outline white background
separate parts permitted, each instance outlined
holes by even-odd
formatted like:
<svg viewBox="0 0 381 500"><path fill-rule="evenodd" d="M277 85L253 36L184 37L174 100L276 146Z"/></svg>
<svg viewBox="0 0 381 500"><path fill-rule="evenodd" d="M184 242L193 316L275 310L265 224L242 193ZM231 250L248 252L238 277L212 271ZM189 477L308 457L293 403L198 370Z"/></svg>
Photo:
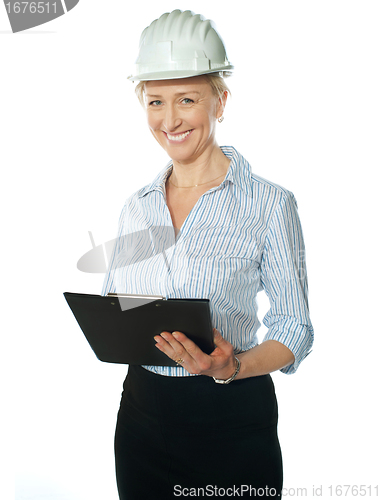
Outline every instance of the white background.
<svg viewBox="0 0 381 500"><path fill-rule="evenodd" d="M3 347L1 368L2 402L1 448L8 466L16 465L16 500L117 500L113 455L113 433L126 367L98 362L81 333L62 295L64 291L100 293L103 276L82 273L76 269L77 260L92 247L87 231L92 231L96 245L115 237L119 214L127 196L150 181L168 160L147 130L144 114L126 77L131 73L142 29L163 13L178 8L192 10L214 20L237 71L228 83L233 93L218 133L219 145L234 145L250 162L254 172L291 190L297 198L307 249L311 313L316 335L314 350L295 375L274 374L280 410L279 432L284 458L285 488L307 488L310 499L321 485L323 498L330 498L329 485L377 485L379 466L379 351L380 347L379 296L379 197L381 89L380 57L381 35L381 2L368 0L272 1L188 1L132 2L124 0L83 0L65 16L26 32L12 34L4 7L0 7L1 100L0 125L2 264ZM12 483L4 484L3 499L12 498ZM261 300L261 317L266 313L266 300Z"/></svg>

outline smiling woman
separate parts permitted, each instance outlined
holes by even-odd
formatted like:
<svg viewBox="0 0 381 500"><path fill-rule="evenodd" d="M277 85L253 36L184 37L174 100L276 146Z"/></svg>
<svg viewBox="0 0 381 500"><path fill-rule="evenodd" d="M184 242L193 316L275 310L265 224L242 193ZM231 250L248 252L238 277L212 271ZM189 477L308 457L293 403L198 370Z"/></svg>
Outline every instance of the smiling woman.
<svg viewBox="0 0 381 500"><path fill-rule="evenodd" d="M121 500L154 498L158 500L172 498L176 487L200 489L211 498L209 487L221 489L246 486L241 496L251 497L254 488L261 497L282 497L282 459L277 433L277 403L270 372L294 373L311 348L314 335L308 312L306 276L303 239L295 201L291 192L252 173L249 163L232 147L219 147L216 140L216 123L222 119L229 91L222 77L233 68L227 58L223 42L210 21L192 13L177 11L162 16L143 31L134 81L139 81L136 91L145 109L150 132L170 157L170 162L153 181L128 199L121 214L118 241L138 231L173 226L175 244L151 265L120 265L124 250L116 244L102 292L160 295L169 298L209 298L214 331L215 350L209 355L203 352L181 331L163 332L155 337L156 347L177 363L177 367L159 366L130 366L124 386L115 435L115 451L118 492ZM257 334L260 323L257 316L256 294L264 288L272 306L263 320L269 331L259 346ZM139 262L139 252L147 251L137 244L133 262Z"/></svg>

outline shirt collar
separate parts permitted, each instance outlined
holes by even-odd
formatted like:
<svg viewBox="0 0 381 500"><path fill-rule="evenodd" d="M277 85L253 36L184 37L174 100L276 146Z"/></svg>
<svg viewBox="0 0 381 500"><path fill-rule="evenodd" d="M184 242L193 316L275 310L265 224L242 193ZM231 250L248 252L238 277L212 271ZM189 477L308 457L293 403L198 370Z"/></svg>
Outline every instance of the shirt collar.
<svg viewBox="0 0 381 500"><path fill-rule="evenodd" d="M228 146L222 146L221 149L224 154L230 159L230 165L226 176L222 184L229 182L236 185L248 196L252 196L252 188L251 169L250 165L247 161L234 147ZM140 198L153 191L160 191L165 197L165 186L166 180L172 171L173 165L172 161L170 161L163 170L160 171L151 184L147 185L138 192L138 197Z"/></svg>

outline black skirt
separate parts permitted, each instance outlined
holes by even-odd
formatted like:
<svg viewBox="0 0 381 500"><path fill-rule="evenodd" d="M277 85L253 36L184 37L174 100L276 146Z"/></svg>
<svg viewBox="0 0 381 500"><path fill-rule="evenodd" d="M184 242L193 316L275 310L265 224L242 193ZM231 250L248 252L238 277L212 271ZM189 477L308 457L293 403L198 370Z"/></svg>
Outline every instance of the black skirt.
<svg viewBox="0 0 381 500"><path fill-rule="evenodd" d="M212 378L204 376L170 377L155 374L137 366L130 366L125 382L116 426L115 441L116 475L120 500L165 500L187 496L203 498L244 497L280 498L282 486L282 459L277 433L277 404L272 378L268 375L233 381L230 385L216 384Z"/></svg>

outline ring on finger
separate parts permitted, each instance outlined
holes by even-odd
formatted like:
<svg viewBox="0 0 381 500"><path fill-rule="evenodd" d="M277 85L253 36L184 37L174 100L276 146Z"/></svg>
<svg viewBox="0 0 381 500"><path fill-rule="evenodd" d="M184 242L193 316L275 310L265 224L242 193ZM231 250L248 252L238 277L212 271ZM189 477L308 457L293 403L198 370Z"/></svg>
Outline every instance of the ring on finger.
<svg viewBox="0 0 381 500"><path fill-rule="evenodd" d="M176 361L177 365L179 365L179 366L185 361L181 358L178 358Z"/></svg>

